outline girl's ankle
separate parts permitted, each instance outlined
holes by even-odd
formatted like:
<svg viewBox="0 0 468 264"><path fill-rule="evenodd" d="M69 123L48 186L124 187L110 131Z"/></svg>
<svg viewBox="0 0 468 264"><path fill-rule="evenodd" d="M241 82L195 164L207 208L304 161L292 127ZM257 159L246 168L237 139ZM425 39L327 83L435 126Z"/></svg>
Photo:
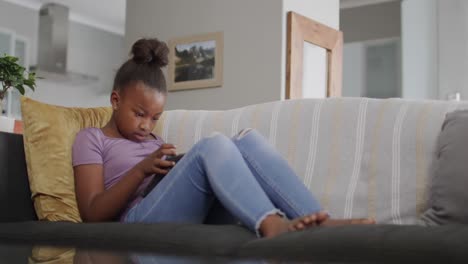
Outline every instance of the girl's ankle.
<svg viewBox="0 0 468 264"><path fill-rule="evenodd" d="M260 234L264 237L272 237L280 233L286 232L288 228L288 225L286 220L280 215L276 214L272 214L265 217L265 218L261 223L259 229Z"/></svg>

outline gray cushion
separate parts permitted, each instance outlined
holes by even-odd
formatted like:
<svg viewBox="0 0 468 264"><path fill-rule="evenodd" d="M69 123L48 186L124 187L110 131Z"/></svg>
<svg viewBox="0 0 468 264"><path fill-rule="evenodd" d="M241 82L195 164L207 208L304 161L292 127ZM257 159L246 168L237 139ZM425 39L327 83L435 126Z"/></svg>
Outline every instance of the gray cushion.
<svg viewBox="0 0 468 264"><path fill-rule="evenodd" d="M447 114L440 133L438 139L435 158L432 168L432 180L429 195L429 209L420 217L426 225L437 225L453 223L468 224L468 210L467 210L468 196L468 109Z"/></svg>

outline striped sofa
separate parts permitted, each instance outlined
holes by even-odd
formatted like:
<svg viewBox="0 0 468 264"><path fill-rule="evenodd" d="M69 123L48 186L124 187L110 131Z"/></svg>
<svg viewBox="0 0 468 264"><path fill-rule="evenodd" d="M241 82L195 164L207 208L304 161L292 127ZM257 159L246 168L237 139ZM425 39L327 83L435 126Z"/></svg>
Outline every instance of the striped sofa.
<svg viewBox="0 0 468 264"><path fill-rule="evenodd" d="M429 172L437 137L446 113L468 107L467 102L413 101L397 99L381 100L361 98L334 98L329 99L307 99L272 102L223 111L172 110L165 112L155 130L168 142L177 144L180 151L187 151L194 143L216 131L232 136L242 128L253 127L262 133L284 156L307 186L334 217L375 217L380 224L311 228L301 232L293 232L270 239L258 239L243 227L235 225L214 225L178 223L137 224L111 223L81 223L38 221L31 199L22 135L0 132L0 211L9 213L0 213L0 263L71 263L88 249L95 250L118 251L123 263L135 255L126 252L135 252L154 257L154 263L159 262L161 256L203 256L213 264L239 258L296 261L300 262L367 263L467 263L468 226L458 225L431 226L419 217L426 207L431 176ZM59 246L64 250L48 247L51 245Z"/></svg>
<svg viewBox="0 0 468 264"><path fill-rule="evenodd" d="M241 129L248 127L255 128L267 138L284 156L309 189L320 201L323 207L336 218L365 217L374 217L379 223L398 224L426 224L418 218L426 208L430 181L430 168L437 136L439 132L446 113L459 109L468 107L468 103L458 102L391 99L345 98L332 98L328 99L304 99L272 102L223 111L172 110L165 113L156 128L156 132L167 142L176 144L181 152L185 152L196 142L215 131L231 136Z"/></svg>

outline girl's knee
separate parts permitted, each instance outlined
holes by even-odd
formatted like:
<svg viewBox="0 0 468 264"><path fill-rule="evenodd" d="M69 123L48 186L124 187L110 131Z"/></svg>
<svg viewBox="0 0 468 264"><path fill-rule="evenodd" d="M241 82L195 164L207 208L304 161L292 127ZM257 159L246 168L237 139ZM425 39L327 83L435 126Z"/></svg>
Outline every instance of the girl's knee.
<svg viewBox="0 0 468 264"><path fill-rule="evenodd" d="M240 139L246 135L252 132L256 133L256 130L252 128L243 128L245 129L240 130L238 134L235 137L235 139Z"/></svg>
<svg viewBox="0 0 468 264"><path fill-rule="evenodd" d="M214 132L214 133L207 137L203 139L199 142L200 148L207 150L221 152L221 153L227 151L231 148L235 146L229 138L223 134L222 134L218 132Z"/></svg>
<svg viewBox="0 0 468 264"><path fill-rule="evenodd" d="M255 129L251 128L245 128L243 129L233 137L233 140L236 142L245 141L242 139L247 138L249 138L246 140L251 141L258 141L259 139L264 137Z"/></svg>

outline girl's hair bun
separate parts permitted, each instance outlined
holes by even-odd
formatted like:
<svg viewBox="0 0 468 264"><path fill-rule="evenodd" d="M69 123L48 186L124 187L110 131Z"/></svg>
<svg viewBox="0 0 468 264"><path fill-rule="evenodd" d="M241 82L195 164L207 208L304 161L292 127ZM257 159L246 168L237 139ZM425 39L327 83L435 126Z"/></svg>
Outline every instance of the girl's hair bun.
<svg viewBox="0 0 468 264"><path fill-rule="evenodd" d="M134 43L131 50L131 54L133 54L133 60L138 64L146 64L155 65L159 67L165 67L168 63L168 56L169 50L167 45L163 42L155 38L150 39L141 39Z"/></svg>

